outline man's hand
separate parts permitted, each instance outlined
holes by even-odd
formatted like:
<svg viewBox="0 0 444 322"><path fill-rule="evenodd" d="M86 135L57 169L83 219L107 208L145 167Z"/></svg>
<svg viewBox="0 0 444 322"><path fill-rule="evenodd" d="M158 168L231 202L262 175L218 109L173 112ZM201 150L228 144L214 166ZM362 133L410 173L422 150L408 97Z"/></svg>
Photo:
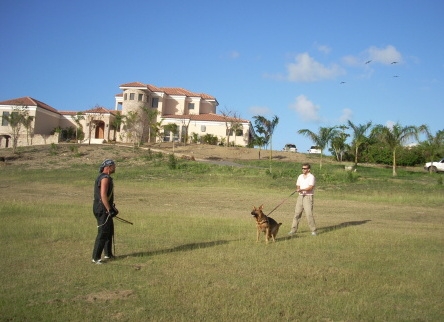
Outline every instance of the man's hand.
<svg viewBox="0 0 444 322"><path fill-rule="evenodd" d="M112 208L108 211L108 215L112 217L113 217L117 216L118 212L117 213L116 209Z"/></svg>

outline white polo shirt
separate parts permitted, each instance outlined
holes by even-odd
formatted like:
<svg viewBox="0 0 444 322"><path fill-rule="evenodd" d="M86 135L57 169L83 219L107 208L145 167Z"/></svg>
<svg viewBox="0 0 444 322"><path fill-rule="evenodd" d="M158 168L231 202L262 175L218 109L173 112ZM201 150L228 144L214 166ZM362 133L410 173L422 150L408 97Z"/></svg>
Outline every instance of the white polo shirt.
<svg viewBox="0 0 444 322"><path fill-rule="evenodd" d="M315 178L313 174L309 173L305 176L304 174L300 174L298 177L296 184L296 186L299 186L300 188L305 190L306 189L310 186L314 186L312 190L305 191L301 193L298 194L301 195L312 195L314 194Z"/></svg>

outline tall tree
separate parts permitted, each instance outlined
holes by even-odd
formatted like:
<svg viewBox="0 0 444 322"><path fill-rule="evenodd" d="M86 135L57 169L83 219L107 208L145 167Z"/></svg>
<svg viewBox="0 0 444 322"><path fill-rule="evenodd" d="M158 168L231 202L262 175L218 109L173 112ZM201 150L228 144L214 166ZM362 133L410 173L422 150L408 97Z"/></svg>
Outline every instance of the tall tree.
<svg viewBox="0 0 444 322"><path fill-rule="evenodd" d="M322 168L322 162L323 152L324 150L332 139L337 133L336 127L320 127L318 133L315 133L307 129L302 129L298 131L298 135L299 134L309 137L312 141L313 143L319 147L321 151L320 162L320 168Z"/></svg>
<svg viewBox="0 0 444 322"><path fill-rule="evenodd" d="M269 154L270 163L271 165L272 157L272 138L274 131L276 127L279 122L279 118L275 115L270 121L263 116L258 115L253 117L255 120L255 126L258 133L263 134L265 139L265 144L270 146L270 156Z"/></svg>
<svg viewBox="0 0 444 322"><path fill-rule="evenodd" d="M175 144L175 138L178 134L178 125L174 123L169 123L163 127L164 129L164 131L170 132L172 135L171 140L172 138L173 148L173 152L174 154Z"/></svg>
<svg viewBox="0 0 444 322"><path fill-rule="evenodd" d="M347 126L343 125L342 125L337 128L341 129L337 131L335 136L331 139L331 147L332 151L336 157L337 161L342 162L344 153L345 153L346 149L348 149L348 144L347 146L346 141L349 136L350 135L344 132L349 128Z"/></svg>
<svg viewBox="0 0 444 322"><path fill-rule="evenodd" d="M352 145L354 149L355 159L355 167L357 167L358 161L359 149L367 140L368 139L365 134L371 126L372 122L370 121L365 124L362 124L356 125L349 120L348 119L348 124L349 126L353 131Z"/></svg>
<svg viewBox="0 0 444 322"><path fill-rule="evenodd" d="M26 130L27 144L30 145L29 142L29 137L31 137L31 146L32 144L32 139L34 134L33 131L33 126L32 128L34 117L29 115L28 111L26 111L23 116L22 122Z"/></svg>
<svg viewBox="0 0 444 322"><path fill-rule="evenodd" d="M236 130L239 130L242 126L241 122L240 121L240 116L236 112L229 110L226 107L225 110L221 112L223 116L225 121L226 131L226 136L227 142L226 147L230 146L230 137L233 133L234 135L234 143L233 143L235 146L236 138Z"/></svg>
<svg viewBox="0 0 444 322"><path fill-rule="evenodd" d="M147 141L149 144L151 141L151 131L157 119L157 115L161 113L156 109L144 106L140 106L140 109L143 111L141 123L143 128L143 133L147 132L148 136ZM147 127L147 131L145 130ZM146 140L141 139L144 141Z"/></svg>
<svg viewBox="0 0 444 322"><path fill-rule="evenodd" d="M390 127L386 126L380 124L375 126L372 131L372 135L378 140L388 145L388 146L392 152L392 172L393 176L397 176L397 172L396 170L397 166L396 159L396 153L397 149L401 147L407 140L414 137L418 140L418 135L419 129L414 126L406 126L404 127L397 123Z"/></svg>
<svg viewBox="0 0 444 322"><path fill-rule="evenodd" d="M138 111L129 111L126 116L125 119L124 123L124 127L127 132L127 141L128 139L135 144L133 145L139 147L140 145L141 140L143 131L143 129Z"/></svg>
<svg viewBox="0 0 444 322"><path fill-rule="evenodd" d="M114 119L113 120L110 125L114 128L113 140L116 141L116 136L117 132L120 132L120 128L123 123L124 123L125 117L126 116L122 115L121 111L117 111L117 112Z"/></svg>
<svg viewBox="0 0 444 322"><path fill-rule="evenodd" d="M11 129L11 132L13 153L16 153L18 142L18 140L20 136L21 126L23 125L25 117L24 115L28 113L28 107L26 106L19 106L21 107L16 106L18 107L13 107L13 111L9 114L3 116L6 120Z"/></svg>
<svg viewBox="0 0 444 322"><path fill-rule="evenodd" d="M84 115L80 112L77 112L76 115L73 115L71 116L74 121L75 122L77 126L76 125L76 130L75 134L76 138L76 142L78 141L78 137L79 129L82 129L83 127L80 121L85 119Z"/></svg>
<svg viewBox="0 0 444 322"><path fill-rule="evenodd" d="M240 117L235 114L237 113L235 113L233 118L230 122L231 124L230 126L232 131L234 135L234 145L236 145L237 133L242 131L243 130L243 126L240 120Z"/></svg>
<svg viewBox="0 0 444 322"><path fill-rule="evenodd" d="M258 156L259 161L261 157L261 149L265 144L265 138L262 136L260 136L256 135L253 140L252 142L254 146L258 146L259 147Z"/></svg>

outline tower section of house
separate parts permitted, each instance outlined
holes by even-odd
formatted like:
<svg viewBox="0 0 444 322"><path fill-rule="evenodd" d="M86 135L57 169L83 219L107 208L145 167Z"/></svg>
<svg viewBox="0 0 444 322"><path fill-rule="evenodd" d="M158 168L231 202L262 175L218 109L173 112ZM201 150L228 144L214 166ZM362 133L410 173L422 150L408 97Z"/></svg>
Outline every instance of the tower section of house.
<svg viewBox="0 0 444 322"><path fill-rule="evenodd" d="M155 119L151 120L151 125L143 125L143 131L142 138L147 139L146 131L148 127L155 123L161 123L167 120L178 125L180 134L187 132L187 126L183 120L191 117L206 114L215 114L218 103L216 99L211 95L200 93L195 93L182 88L162 87L136 82L119 85L122 92L115 96L116 103L114 108L119 111L119 105L121 106L122 116L127 117L134 113L138 113L141 117L145 112L157 113ZM173 140L168 135L162 136L166 141ZM152 143L156 138L156 136L149 136ZM122 128L125 134L125 123ZM179 116L179 119L175 119L174 116ZM128 135L124 140L129 140Z"/></svg>

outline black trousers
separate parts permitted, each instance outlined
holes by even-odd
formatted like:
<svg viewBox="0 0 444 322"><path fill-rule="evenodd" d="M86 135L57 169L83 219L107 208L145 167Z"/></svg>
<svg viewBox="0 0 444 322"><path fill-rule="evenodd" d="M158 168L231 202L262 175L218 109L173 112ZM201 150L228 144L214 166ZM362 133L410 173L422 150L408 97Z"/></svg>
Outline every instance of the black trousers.
<svg viewBox="0 0 444 322"><path fill-rule="evenodd" d="M110 257L113 256L112 247L112 241L114 233L114 226L112 217L105 213L101 213L99 214L94 214L97 220L98 232L95 240L92 257L95 261L101 259L102 252L104 252L106 256Z"/></svg>

